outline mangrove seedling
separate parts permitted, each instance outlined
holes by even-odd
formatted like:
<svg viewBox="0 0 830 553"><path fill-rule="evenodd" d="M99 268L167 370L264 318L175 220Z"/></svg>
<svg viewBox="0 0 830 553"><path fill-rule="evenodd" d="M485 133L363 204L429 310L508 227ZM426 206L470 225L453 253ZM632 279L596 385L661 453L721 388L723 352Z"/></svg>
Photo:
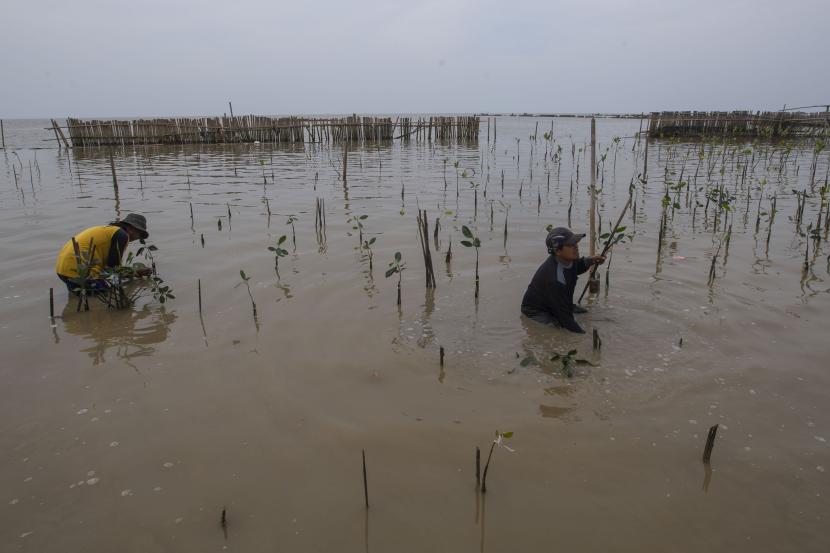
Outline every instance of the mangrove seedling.
<svg viewBox="0 0 830 553"><path fill-rule="evenodd" d="M561 368L563 372L568 378L572 378L574 374L574 365L591 365L590 361L583 359L576 359L577 351L578 350L574 349L569 351L563 355L555 352L550 361L559 361L561 364Z"/></svg>
<svg viewBox="0 0 830 553"><path fill-rule="evenodd" d="M401 306L401 285L402 271L405 270L405 264L402 260L402 256L400 252L395 252L393 261L389 263L389 267L384 275L387 278L397 273L399 277L397 285L397 305Z"/></svg>
<svg viewBox="0 0 830 553"><path fill-rule="evenodd" d="M249 282L251 277L245 274L244 270L240 270L240 276L247 289L248 294L252 304L253 315L256 320L257 314L257 310L255 302L251 292Z"/></svg>
<svg viewBox="0 0 830 553"><path fill-rule="evenodd" d="M495 446L503 447L512 453L514 450L504 444L504 440L510 439L513 435L513 431L501 432L497 430L496 433L496 438L493 440L484 469L481 481L481 493L486 493L486 481L489 467Z"/></svg>
<svg viewBox="0 0 830 553"><path fill-rule="evenodd" d="M362 222L369 217L366 214L358 216L354 216L347 219L347 223L352 223L352 229L358 231L359 243L362 247L364 241L363 238L363 232L364 228Z"/></svg>
<svg viewBox="0 0 830 553"><path fill-rule="evenodd" d="M475 248L476 255L475 276L475 298L477 299L479 296L479 249L481 245L481 240L476 236L472 232L467 226L462 226L462 234L470 240L462 240L461 244L466 247Z"/></svg>
<svg viewBox="0 0 830 553"><path fill-rule="evenodd" d="M292 242L295 252L296 250L296 235L294 223L299 219L295 214L290 214L286 222L286 225L290 225L292 229Z"/></svg>
<svg viewBox="0 0 830 553"><path fill-rule="evenodd" d="M363 242L363 248L367 250L368 254L370 273L371 274L373 267L373 253L371 247L376 241L376 237L373 237L368 240Z"/></svg>
<svg viewBox="0 0 830 553"><path fill-rule="evenodd" d="M284 234L277 241L276 246L269 246L268 250L273 252L275 255L275 271L279 280L280 276L279 272L278 265L279 258L288 255L288 251L281 247L287 238Z"/></svg>

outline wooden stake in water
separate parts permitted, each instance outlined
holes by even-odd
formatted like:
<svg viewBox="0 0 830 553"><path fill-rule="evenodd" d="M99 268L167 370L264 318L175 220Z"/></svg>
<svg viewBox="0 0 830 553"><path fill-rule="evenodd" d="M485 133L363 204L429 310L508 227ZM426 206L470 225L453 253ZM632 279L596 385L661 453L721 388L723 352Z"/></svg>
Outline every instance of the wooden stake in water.
<svg viewBox="0 0 830 553"><path fill-rule="evenodd" d="M368 493L367 478L367 473L365 455L365 450L362 450L362 466L363 478L364 492L365 508L368 509L369 507Z"/></svg>
<svg viewBox="0 0 830 553"><path fill-rule="evenodd" d="M439 353L440 362L440 366L443 367L444 363L445 351L443 346L440 346Z"/></svg>
<svg viewBox="0 0 830 553"><path fill-rule="evenodd" d="M707 439L703 456L703 463L709 464L718 428L718 424L717 424L709 428Z"/></svg>
<svg viewBox="0 0 830 553"><path fill-rule="evenodd" d="M343 161L343 181L344 187L347 183L347 176L348 154L348 144L344 144Z"/></svg>
<svg viewBox="0 0 830 553"><path fill-rule="evenodd" d="M478 446L476 448L475 463L476 487L477 489L481 487L480 469L480 450Z"/></svg>
<svg viewBox="0 0 830 553"><path fill-rule="evenodd" d="M590 192L590 215L589 254L592 258L596 253L596 123L595 118L591 117L591 169Z"/></svg>
<svg viewBox="0 0 830 553"><path fill-rule="evenodd" d="M600 351L602 346L602 341L597 330L598 329L593 329L593 350L596 351Z"/></svg>
<svg viewBox="0 0 830 553"><path fill-rule="evenodd" d="M114 164L114 160L112 150L110 150L109 153L109 157L114 188L116 190L118 190L118 185L115 166Z"/></svg>
<svg viewBox="0 0 830 553"><path fill-rule="evenodd" d="M6 150L5 149L5 140L3 122L4 121L0 120L0 140L2 140L2 149Z"/></svg>
<svg viewBox="0 0 830 553"><path fill-rule="evenodd" d="M53 288L50 287L49 292L49 302L50 314L50 318L54 323L54 292Z"/></svg>
<svg viewBox="0 0 830 553"><path fill-rule="evenodd" d="M200 279L197 280L198 292L198 305L200 317L202 314L202 300L201 283Z"/></svg>

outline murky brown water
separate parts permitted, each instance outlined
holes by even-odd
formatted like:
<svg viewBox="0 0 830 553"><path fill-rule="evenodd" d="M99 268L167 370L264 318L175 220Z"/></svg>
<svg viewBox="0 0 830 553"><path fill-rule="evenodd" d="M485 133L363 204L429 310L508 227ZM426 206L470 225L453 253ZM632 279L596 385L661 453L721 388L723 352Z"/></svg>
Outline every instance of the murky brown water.
<svg viewBox="0 0 830 553"><path fill-rule="evenodd" d="M636 551L826 551L830 456L828 346L828 253L825 241L810 241L810 270L801 273L806 239L796 232L794 190L809 189L812 143L786 152L783 144L706 149L696 178L699 188L723 182L735 196L728 258L720 254L713 286L706 284L712 257L724 232L713 232L713 210L681 208L670 219L658 268L657 242L666 167L670 181L693 179L699 145L652 141L647 186L637 185L634 241L615 248L609 281L583 325L600 330L602 353L592 353L591 339L529 324L519 317L520 296L544 255L545 225L567 223L568 197L574 179L573 228L587 229L589 166L580 150L589 136L587 119L554 119L555 144L562 145L561 164L544 160L549 119L539 119L539 140L530 151L536 119L500 117L497 144L447 144L368 145L351 150L347 191L336 179L341 152L318 145L276 148L264 145L126 149L116 154L120 188L115 197L105 152L41 150L45 121L12 121L5 124L8 150L0 153L0 202L2 386L0 393L0 551L531 551L545 549ZM161 273L178 297L164 308L145 300L131 311L75 313L53 272L54 255L72 233L134 210L147 215ZM606 228L627 200L628 183L642 170L642 150L633 140L639 121L599 120L599 155L607 151L602 177L602 224ZM435 297L426 294L415 220L417 205L441 218ZM475 492L474 447L488 448L495 429L513 431L512 452L496 448L485 501ZM474 252L459 246L461 223L476 229L481 239L481 301L473 301ZM297 214L297 248L280 261L279 283L267 247L289 230L287 215ZM567 379L548 357L573 348L594 363ZM366 235L375 236L373 276L348 217L365 214ZM754 230L760 188L766 213L768 194L778 191L778 209L766 255L767 215ZM395 279L382 275L396 250L405 259L402 311L395 304ZM327 248L321 252L314 234L315 197L327 201ZM700 461L707 428L720 423L709 475ZM360 462L366 449L371 509L365 515ZM250 274L259 316L256 326L239 270ZM817 219L819 194L807 199L803 227ZM49 326L48 288L55 287L60 318ZM196 280L202 279L205 339L197 310ZM825 150L816 169L823 185L829 161ZM455 160L472 178L461 178L457 199ZM507 245L503 245L504 206L510 204ZM228 510L227 538L219 525L223 506ZM446 347L446 367L438 367L438 346ZM470 181L480 184L477 215ZM442 260L452 237L452 267ZM529 352L542 362L521 366Z"/></svg>

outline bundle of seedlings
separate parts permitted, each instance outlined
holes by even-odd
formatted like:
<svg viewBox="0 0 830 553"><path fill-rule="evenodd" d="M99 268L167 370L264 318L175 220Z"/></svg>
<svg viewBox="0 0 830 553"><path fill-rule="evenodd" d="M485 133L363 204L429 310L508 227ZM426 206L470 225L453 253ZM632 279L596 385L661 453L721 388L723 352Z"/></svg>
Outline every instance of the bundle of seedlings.
<svg viewBox="0 0 830 553"><path fill-rule="evenodd" d="M140 298L148 295L163 305L169 299L175 299L171 288L156 274L156 266L152 252L159 250L155 245L140 240L141 245L135 254L129 253L124 263L118 266L104 268L96 278L93 274L93 267L100 266L100 260L95 258L96 249L91 240L87 250L82 250L73 238L73 245L76 261L78 276L69 280L77 287L79 300L77 310L83 308L89 311L88 298L93 296L111 309L125 309L131 307ZM94 287L94 281L104 281L105 288ZM141 257L150 263L150 268L144 262L135 260ZM152 271L147 275L151 267Z"/></svg>

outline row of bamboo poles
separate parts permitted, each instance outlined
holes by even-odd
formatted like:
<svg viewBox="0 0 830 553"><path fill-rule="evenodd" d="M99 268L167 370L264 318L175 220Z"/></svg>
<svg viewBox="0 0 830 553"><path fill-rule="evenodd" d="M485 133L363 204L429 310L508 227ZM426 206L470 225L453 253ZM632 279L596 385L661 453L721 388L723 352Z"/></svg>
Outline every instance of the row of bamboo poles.
<svg viewBox="0 0 830 553"><path fill-rule="evenodd" d="M413 119L409 117L362 117L354 115L342 118L270 117L246 115L238 116L142 119L130 120L85 120L68 118L66 127L54 126L57 133L62 127L67 129L73 147L143 145L151 144L283 143L362 141L385 141L397 138L423 140L478 140L480 123L480 118L475 116L444 116Z"/></svg>
<svg viewBox="0 0 830 553"><path fill-rule="evenodd" d="M675 136L689 137L720 136L773 137L821 135L830 132L830 112L788 112L784 111L766 112L737 111L725 112L702 112L686 111L684 112L652 112L649 121L648 134L652 137Z"/></svg>

